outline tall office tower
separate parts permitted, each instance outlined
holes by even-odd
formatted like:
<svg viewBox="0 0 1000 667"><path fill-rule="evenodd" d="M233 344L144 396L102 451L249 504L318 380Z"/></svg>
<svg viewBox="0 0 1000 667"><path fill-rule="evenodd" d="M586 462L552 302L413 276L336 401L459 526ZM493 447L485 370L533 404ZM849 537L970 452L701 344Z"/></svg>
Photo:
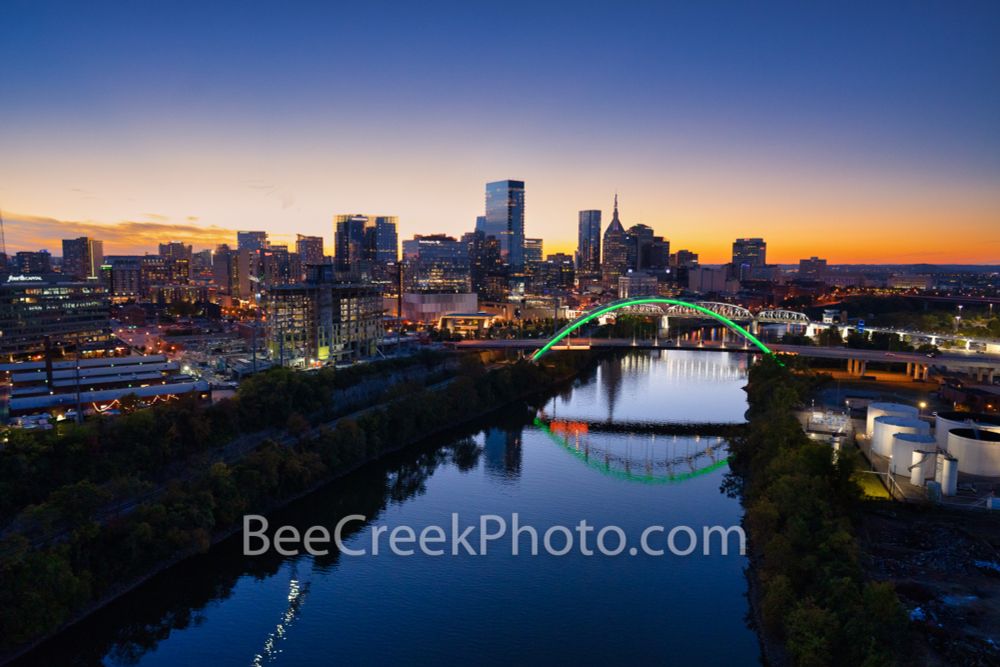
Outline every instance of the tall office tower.
<svg viewBox="0 0 1000 667"><path fill-rule="evenodd" d="M369 218L365 228L365 245L363 253L364 259L373 263L373 266L384 267L391 263L397 262L399 258L399 248L397 230L398 217L394 216L375 216Z"/></svg>
<svg viewBox="0 0 1000 667"><path fill-rule="evenodd" d="M259 275L261 283L266 287L295 283L300 279L295 274L293 263L298 265L298 256L289 252L287 245L272 245L260 251L260 260Z"/></svg>
<svg viewBox="0 0 1000 667"><path fill-rule="evenodd" d="M649 266L650 257L655 236L652 228L642 223L631 226L627 231L629 262L629 268L633 270L646 270Z"/></svg>
<svg viewBox="0 0 1000 667"><path fill-rule="evenodd" d="M485 220L482 229L488 236L494 236L500 241L501 255L505 264L512 272L521 272L524 268L525 185L523 181L504 180L486 184Z"/></svg>
<svg viewBox="0 0 1000 667"><path fill-rule="evenodd" d="M576 256L576 269L582 273L596 275L600 273L601 267L601 210L583 210L579 212L578 231L578 246Z"/></svg>
<svg viewBox="0 0 1000 667"><path fill-rule="evenodd" d="M524 250L524 259L526 267L538 266L543 260L543 239L539 238L530 238L525 239Z"/></svg>
<svg viewBox="0 0 1000 667"><path fill-rule="evenodd" d="M387 284L394 282L398 278L396 265L399 261L399 238L396 233L396 215L379 215L369 219L365 227L365 245L362 256L371 268L372 282Z"/></svg>
<svg viewBox="0 0 1000 667"><path fill-rule="evenodd" d="M504 269L500 251L499 242L494 236L487 236L481 229L464 234L461 241L467 249L469 261L472 291L479 295L480 299L484 301L498 301L503 299Z"/></svg>
<svg viewBox="0 0 1000 667"><path fill-rule="evenodd" d="M468 249L464 243L444 234L417 235L411 240L403 241L404 268L404 281L409 292L443 292L466 293L471 292L471 280Z"/></svg>
<svg viewBox="0 0 1000 667"><path fill-rule="evenodd" d="M335 225L335 262L338 271L357 271L363 268L371 271L372 278L378 281L388 280L388 264L397 262L399 257L398 253L397 216L373 216L362 214L344 214L336 216Z"/></svg>
<svg viewBox="0 0 1000 667"><path fill-rule="evenodd" d="M617 194L615 194L613 217L604 234L603 241L602 280L609 288L617 288L618 278L627 273L629 266L628 236L619 218Z"/></svg>
<svg viewBox="0 0 1000 667"><path fill-rule="evenodd" d="M267 233L264 231L237 231L237 250L248 250L252 252L258 251L267 247L268 245Z"/></svg>
<svg viewBox="0 0 1000 667"><path fill-rule="evenodd" d="M741 280L750 277L755 269L766 265L766 242L761 238L740 238L733 241L732 252L732 266L733 276Z"/></svg>
<svg viewBox="0 0 1000 667"><path fill-rule="evenodd" d="M297 234L296 241L296 252L299 256L303 267L311 265L316 265L325 263L324 246L323 238L318 236L309 236Z"/></svg>
<svg viewBox="0 0 1000 667"><path fill-rule="evenodd" d="M335 217L335 262L337 270L344 271L359 270L362 262L365 244L365 229L369 217L361 214L342 214Z"/></svg>
<svg viewBox="0 0 1000 667"><path fill-rule="evenodd" d="M103 242L85 237L74 239L66 239L62 240L63 252L63 274L79 279L96 278L100 276L100 268L103 261Z"/></svg>
<svg viewBox="0 0 1000 667"><path fill-rule="evenodd" d="M827 260L814 256L808 259L801 259L799 263L799 268L798 273L800 278L811 280L824 280L827 270Z"/></svg>
<svg viewBox="0 0 1000 667"><path fill-rule="evenodd" d="M219 293L236 298L247 299L255 293L251 275L256 275L255 266L252 259L257 253L246 248L234 250L227 245L223 244L217 247L213 257L213 280L218 287Z"/></svg>

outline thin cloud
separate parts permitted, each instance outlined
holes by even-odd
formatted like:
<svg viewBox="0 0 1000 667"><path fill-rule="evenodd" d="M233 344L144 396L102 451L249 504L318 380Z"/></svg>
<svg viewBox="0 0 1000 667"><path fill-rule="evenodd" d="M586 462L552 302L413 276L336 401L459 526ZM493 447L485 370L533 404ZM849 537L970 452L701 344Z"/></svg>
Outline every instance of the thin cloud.
<svg viewBox="0 0 1000 667"><path fill-rule="evenodd" d="M243 182L248 188L261 193L266 197L270 197L278 199L284 211L294 206L295 200L295 196L293 192L288 189L273 184L258 180L247 180Z"/></svg>
<svg viewBox="0 0 1000 667"><path fill-rule="evenodd" d="M122 221L114 223L104 223L93 221L66 221L48 217L18 214L4 214L6 244L8 253L24 250L46 249L55 254L61 254L61 240L83 236L104 240L105 254L140 254L156 250L158 244L167 240L177 240L192 244L197 248L209 248L221 243L235 243L236 231L212 225L203 225L140 221Z"/></svg>

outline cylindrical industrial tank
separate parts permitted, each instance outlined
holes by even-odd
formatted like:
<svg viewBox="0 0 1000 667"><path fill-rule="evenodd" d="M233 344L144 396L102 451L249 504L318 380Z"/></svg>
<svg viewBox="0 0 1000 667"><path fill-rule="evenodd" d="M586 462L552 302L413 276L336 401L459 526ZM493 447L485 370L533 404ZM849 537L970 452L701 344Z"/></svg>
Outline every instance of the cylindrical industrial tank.
<svg viewBox="0 0 1000 667"><path fill-rule="evenodd" d="M956 428L949 431L947 452L958 461L958 471L967 474L987 476L1000 476L1000 433L972 428Z"/></svg>
<svg viewBox="0 0 1000 667"><path fill-rule="evenodd" d="M913 464L913 450L933 450L936 446L934 437L927 433L912 433L900 432L893 435L889 470L893 474L910 477L909 467Z"/></svg>
<svg viewBox="0 0 1000 667"><path fill-rule="evenodd" d="M914 450L912 456L910 479L911 484L915 486L924 486L926 481L935 477L936 467L936 447L934 451L930 451Z"/></svg>
<svg viewBox="0 0 1000 667"><path fill-rule="evenodd" d="M957 486L958 464L957 459L950 455L946 454L937 457L936 475L936 479L941 485L943 496L954 496L957 492Z"/></svg>
<svg viewBox="0 0 1000 667"><path fill-rule="evenodd" d="M887 402L874 402L869 404L867 408L866 429L866 434L872 438L874 431L874 422L877 417L888 415L919 417L919 411L916 407L903 404Z"/></svg>
<svg viewBox="0 0 1000 667"><path fill-rule="evenodd" d="M912 416L883 415L875 418L871 443L872 451L876 454L888 458L892 456L893 436L898 433L913 433L928 434L930 425Z"/></svg>
<svg viewBox="0 0 1000 667"><path fill-rule="evenodd" d="M1000 416L982 413L949 411L938 413L935 418L935 435L938 447L947 451L949 431L956 428L970 428L974 426L986 431L1000 432Z"/></svg>

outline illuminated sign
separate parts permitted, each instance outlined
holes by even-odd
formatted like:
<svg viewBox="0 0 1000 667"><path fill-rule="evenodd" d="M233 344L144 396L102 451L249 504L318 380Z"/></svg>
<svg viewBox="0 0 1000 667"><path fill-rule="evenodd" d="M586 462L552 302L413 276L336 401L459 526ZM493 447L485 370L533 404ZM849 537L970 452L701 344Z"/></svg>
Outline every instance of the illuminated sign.
<svg viewBox="0 0 1000 667"><path fill-rule="evenodd" d="M7 280L9 282L28 282L43 281L43 276L19 275L10 275Z"/></svg>

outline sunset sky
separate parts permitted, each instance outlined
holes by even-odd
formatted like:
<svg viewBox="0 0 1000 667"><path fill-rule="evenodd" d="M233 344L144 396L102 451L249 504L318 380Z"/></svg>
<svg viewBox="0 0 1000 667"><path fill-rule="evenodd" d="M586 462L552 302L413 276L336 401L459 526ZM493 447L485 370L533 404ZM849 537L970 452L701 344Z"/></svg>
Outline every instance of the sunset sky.
<svg viewBox="0 0 1000 667"><path fill-rule="evenodd" d="M298 233L322 235L332 253L332 216L353 211L399 216L401 239L420 233L469 231L482 211L485 181L507 178L526 180L527 235L544 237L546 253L575 248L577 210L601 207L608 218L616 190L626 226L641 221L706 262L725 262L736 236L764 236L771 262L792 262L815 253L834 262L1000 263L1000 2L857 3L595 2L412 3L196 2L58 2L7 0L0 5L0 194L8 251L44 248L61 255L60 239L84 234L104 239L106 254L152 251L160 240L188 240L198 249L234 240L236 229L265 229L280 242Z"/></svg>

